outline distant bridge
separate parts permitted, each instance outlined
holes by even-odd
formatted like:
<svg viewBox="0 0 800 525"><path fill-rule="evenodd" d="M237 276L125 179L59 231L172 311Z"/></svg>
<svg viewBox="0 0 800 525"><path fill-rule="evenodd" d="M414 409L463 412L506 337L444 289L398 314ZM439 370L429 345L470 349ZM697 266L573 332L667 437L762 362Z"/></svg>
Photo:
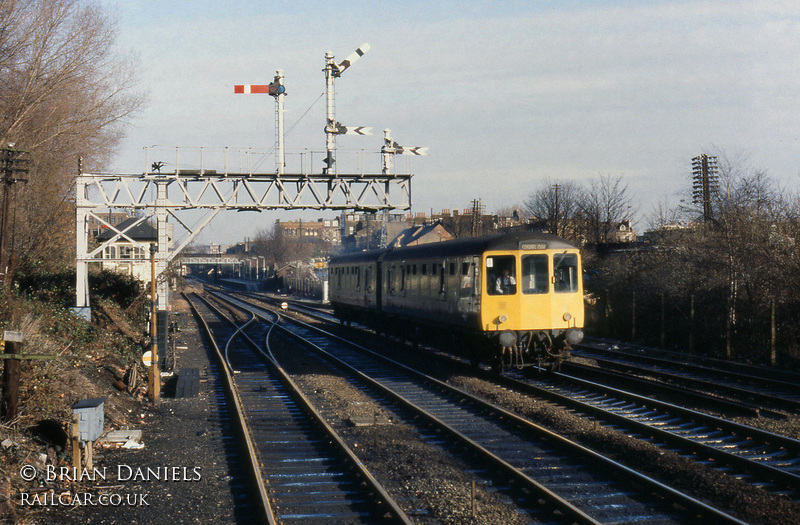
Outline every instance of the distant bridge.
<svg viewBox="0 0 800 525"><path fill-rule="evenodd" d="M178 258L181 264L188 265L203 265L226 264L234 265L243 263L246 257L240 258L234 255L206 254L192 254L190 255L183 255Z"/></svg>

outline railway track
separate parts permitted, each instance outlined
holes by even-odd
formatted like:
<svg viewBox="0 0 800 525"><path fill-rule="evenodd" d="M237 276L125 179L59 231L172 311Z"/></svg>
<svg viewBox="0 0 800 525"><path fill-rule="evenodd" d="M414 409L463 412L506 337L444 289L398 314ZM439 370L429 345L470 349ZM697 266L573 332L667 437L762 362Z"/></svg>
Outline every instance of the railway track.
<svg viewBox="0 0 800 525"><path fill-rule="evenodd" d="M800 441L664 402L561 373L557 373L528 377L512 372L503 378L503 384L518 391L537 396L592 417L633 437L651 442L755 485L796 500L800 497Z"/></svg>
<svg viewBox="0 0 800 525"><path fill-rule="evenodd" d="M546 399L594 418L635 438L651 442L754 485L797 500L800 496L800 441L703 413L598 383L564 373L543 374L531 376L511 372L501 380L507 387ZM706 407L710 405L750 416L758 415L761 411L730 402L691 392L683 394L682 398L689 396ZM293 303L291 307L332 323L335 319L311 306ZM654 389L652 382L641 380L641 388L646 391ZM633 382L628 378L621 378L628 383ZM672 386L672 392L680 390Z"/></svg>
<svg viewBox="0 0 800 525"><path fill-rule="evenodd" d="M701 393L707 393L759 409L766 415L781 417L781 413L800 412L800 376L790 372L722 362L715 360L702 360L698 362L688 362L680 356L661 351L656 355L648 355L634 349L625 350L608 343L597 343L590 345L582 344L572 353L576 357L582 357L594 361L597 366L588 366L570 362L564 363L562 370L584 376L608 373L611 378L615 373L631 377L655 378L661 383Z"/></svg>
<svg viewBox="0 0 800 525"><path fill-rule="evenodd" d="M738 521L725 514L519 417L505 410L360 347L355 346L335 336L300 323L291 332L307 341L356 381L402 405L404 411L436 428L437 440L446 435L452 446L467 448L471 456L482 458L483 468L497 472L500 479L513 480L513 485L534 494L532 505L541 513L542 501L546 499L551 519L559 515L571 522L592 523L610 523L644 521L651 523L693 523L701 519L713 519L715 523Z"/></svg>
<svg viewBox="0 0 800 525"><path fill-rule="evenodd" d="M407 517L307 401L287 376L270 362L257 354L258 345L253 341L266 337L268 327L254 319L234 329L236 323L211 304L191 297L190 304L208 331L209 337L223 362L231 388L227 396L235 401L239 424L246 436L247 456L255 472L253 478L259 486L256 497L261 503L265 521L271 523L294 521L306 523L410 523ZM217 340L227 341L223 349L218 346Z"/></svg>

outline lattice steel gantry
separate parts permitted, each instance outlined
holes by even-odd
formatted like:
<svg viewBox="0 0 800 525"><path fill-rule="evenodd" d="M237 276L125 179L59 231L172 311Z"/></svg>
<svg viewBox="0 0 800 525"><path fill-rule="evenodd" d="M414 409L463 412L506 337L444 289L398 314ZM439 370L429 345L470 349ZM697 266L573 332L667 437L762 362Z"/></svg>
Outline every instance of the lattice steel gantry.
<svg viewBox="0 0 800 525"><path fill-rule="evenodd" d="M84 316L88 315L90 306L88 292L88 265L94 262L117 261L121 259L102 259L103 250L122 237L147 254L150 247L132 240L127 233L134 227L155 216L160 250L156 253L156 274L161 277L170 263L221 210L264 210L297 209L374 211L411 208L411 174L354 174L350 175L229 173L222 175L201 170L178 170L170 174L154 173L136 174L97 174L79 173L76 179L76 235L77 259L76 309ZM139 219L123 231L103 218L103 212L115 209L135 210ZM163 250L167 243L167 223L170 216L189 233L174 250ZM89 220L90 216L115 234L108 240L89 247ZM198 225L190 228L179 216L182 211L204 209L212 212ZM166 309L166 279L159 277L159 309Z"/></svg>

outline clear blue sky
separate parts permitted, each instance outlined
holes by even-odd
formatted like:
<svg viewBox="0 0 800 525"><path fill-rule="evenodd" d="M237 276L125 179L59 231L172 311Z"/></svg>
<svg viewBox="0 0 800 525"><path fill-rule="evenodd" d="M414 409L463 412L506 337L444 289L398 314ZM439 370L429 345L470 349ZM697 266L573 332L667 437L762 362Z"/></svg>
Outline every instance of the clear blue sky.
<svg viewBox="0 0 800 525"><path fill-rule="evenodd" d="M118 17L120 47L140 53L144 87L150 94L150 106L134 121L112 168L122 172L143 171L145 145L270 148L274 142L274 105L272 97L232 95L233 84L269 82L279 68L286 75L286 124L295 127L285 140L288 150L324 150L324 100L316 100L324 90L324 53L330 50L340 61L365 41L373 48L337 81L337 119L344 125L374 126L373 137L339 137L338 149L380 150L382 130L388 127L399 144L430 147L430 157L415 157L409 167L399 158L398 167L413 171L413 212L467 207L473 198L481 198L489 211L520 204L545 178L583 181L601 174L624 177L638 210L638 227L657 200L675 205L690 186L690 158L705 151L746 158L749 166L767 171L795 191L800 185L800 5L796 1L586 2L506 1L478 2L204 1L102 1ZM267 212L260 214L228 214L216 220L200 238L204 241L232 240L229 231L251 236L287 214ZM322 215L308 210L301 215L310 220ZM271 158L263 168L275 169Z"/></svg>

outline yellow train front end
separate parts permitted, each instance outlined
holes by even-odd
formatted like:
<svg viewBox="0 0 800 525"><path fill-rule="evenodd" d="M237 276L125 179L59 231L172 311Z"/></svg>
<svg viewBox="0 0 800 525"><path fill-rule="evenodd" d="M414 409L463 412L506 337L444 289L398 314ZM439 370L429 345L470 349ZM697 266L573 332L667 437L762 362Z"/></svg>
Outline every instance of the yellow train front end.
<svg viewBox="0 0 800 525"><path fill-rule="evenodd" d="M583 339L584 311L581 261L579 250L562 240L520 242L518 249L486 251L482 256L483 282L481 293L481 327L497 346L503 366L522 366L528 364L558 364L570 346L578 343Z"/></svg>

